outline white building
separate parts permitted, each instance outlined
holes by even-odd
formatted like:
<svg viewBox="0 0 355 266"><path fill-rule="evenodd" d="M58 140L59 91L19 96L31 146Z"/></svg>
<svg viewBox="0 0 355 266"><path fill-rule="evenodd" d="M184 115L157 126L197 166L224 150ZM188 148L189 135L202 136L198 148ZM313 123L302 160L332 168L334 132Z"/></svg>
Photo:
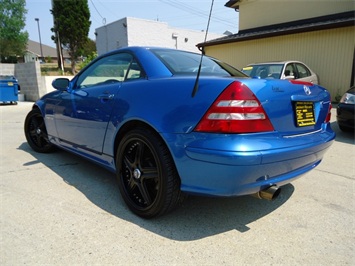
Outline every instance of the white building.
<svg viewBox="0 0 355 266"><path fill-rule="evenodd" d="M96 29L96 44L98 55L102 54L109 51L128 46L153 46L171 48L195 52L199 51L196 46L196 44L203 42L205 38L205 32L201 31L182 29L169 27L167 23L163 22L127 17ZM208 32L207 40L211 40L225 36L226 35L212 33Z"/></svg>

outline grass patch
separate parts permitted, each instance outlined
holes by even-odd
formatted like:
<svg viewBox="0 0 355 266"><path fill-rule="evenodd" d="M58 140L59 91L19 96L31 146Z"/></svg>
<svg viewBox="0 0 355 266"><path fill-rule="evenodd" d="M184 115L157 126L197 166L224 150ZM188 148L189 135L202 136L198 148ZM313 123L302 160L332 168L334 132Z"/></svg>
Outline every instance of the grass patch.
<svg viewBox="0 0 355 266"><path fill-rule="evenodd" d="M41 75L44 76L58 76L62 75L67 76L71 76L73 75L71 72L71 66L66 64L64 66L64 72L63 74L60 68L59 69L57 63L45 63L40 65L41 71Z"/></svg>

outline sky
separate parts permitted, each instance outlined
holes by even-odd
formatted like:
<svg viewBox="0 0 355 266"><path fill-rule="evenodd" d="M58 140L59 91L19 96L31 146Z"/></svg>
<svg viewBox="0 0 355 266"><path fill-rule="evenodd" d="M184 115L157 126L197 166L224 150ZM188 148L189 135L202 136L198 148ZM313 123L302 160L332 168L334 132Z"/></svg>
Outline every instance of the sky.
<svg viewBox="0 0 355 266"><path fill-rule="evenodd" d="M120 0L88 0L90 12L91 27L89 33L89 38L95 41L95 29L113 22L125 17L131 17L159 21L168 23L169 27L196 30L206 30L211 6L212 0ZM29 32L29 39L33 41L39 42L39 33L40 31L42 45L43 44L55 47L55 43L50 39L53 34L50 29L53 27L53 18L50 12L51 7L51 0L26 0L26 8L27 10L25 31ZM208 32L222 34L227 30L233 33L238 33L239 14L233 9L224 6L229 0L214 0L211 19ZM39 19L38 24L35 18Z"/></svg>

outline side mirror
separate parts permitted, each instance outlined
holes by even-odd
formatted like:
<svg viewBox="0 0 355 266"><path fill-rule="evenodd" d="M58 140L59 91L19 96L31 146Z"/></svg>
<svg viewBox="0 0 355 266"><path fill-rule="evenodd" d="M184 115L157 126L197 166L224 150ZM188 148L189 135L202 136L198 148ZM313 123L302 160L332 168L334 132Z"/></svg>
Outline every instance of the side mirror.
<svg viewBox="0 0 355 266"><path fill-rule="evenodd" d="M70 83L69 79L65 78L58 78L53 80L52 85L55 89L62 91L63 91L67 90L69 86L69 81Z"/></svg>

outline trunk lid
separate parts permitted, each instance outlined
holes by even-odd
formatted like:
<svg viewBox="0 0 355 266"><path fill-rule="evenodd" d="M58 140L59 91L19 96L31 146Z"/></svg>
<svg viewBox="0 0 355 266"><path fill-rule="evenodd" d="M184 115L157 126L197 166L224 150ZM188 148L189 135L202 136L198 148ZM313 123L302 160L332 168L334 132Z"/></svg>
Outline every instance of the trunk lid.
<svg viewBox="0 0 355 266"><path fill-rule="evenodd" d="M331 105L330 95L327 90L320 86L304 82L280 80L265 80L250 79L242 81L257 97L269 118L275 130L283 135L287 135L302 134L315 131L320 130L328 115Z"/></svg>

